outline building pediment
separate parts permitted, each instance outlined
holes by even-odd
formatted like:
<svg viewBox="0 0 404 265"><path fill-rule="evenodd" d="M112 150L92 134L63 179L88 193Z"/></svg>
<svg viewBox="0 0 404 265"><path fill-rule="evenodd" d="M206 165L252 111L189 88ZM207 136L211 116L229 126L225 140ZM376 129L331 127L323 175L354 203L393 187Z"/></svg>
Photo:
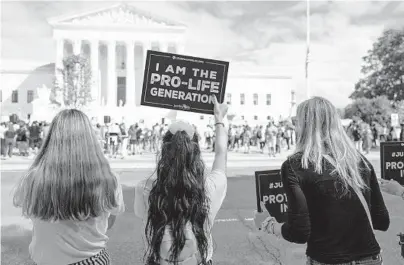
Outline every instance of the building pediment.
<svg viewBox="0 0 404 265"><path fill-rule="evenodd" d="M47 21L53 26L63 25L82 26L119 26L152 27L185 27L184 25L179 23L162 18L159 18L151 14L126 4L121 4L110 7L79 14L68 16L52 18Z"/></svg>

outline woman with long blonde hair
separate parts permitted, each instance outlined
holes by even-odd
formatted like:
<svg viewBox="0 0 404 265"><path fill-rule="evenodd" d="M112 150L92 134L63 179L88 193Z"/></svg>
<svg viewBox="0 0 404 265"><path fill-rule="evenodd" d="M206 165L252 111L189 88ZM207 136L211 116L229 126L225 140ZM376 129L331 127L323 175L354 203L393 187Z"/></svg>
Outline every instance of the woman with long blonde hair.
<svg viewBox="0 0 404 265"><path fill-rule="evenodd" d="M288 219L286 223L280 224L267 213L255 213L255 223L259 229L271 234L282 237L288 241L300 244L307 244L307 264L319 265L336 264L360 264L377 265L382 264L381 250L372 229L385 231L389 228L390 220L373 167L356 149L352 141L345 132L336 109L327 99L315 97L300 104L297 110L297 144L295 152L283 164L281 170L282 180L288 200Z"/></svg>
<svg viewBox="0 0 404 265"><path fill-rule="evenodd" d="M23 215L31 219L33 224L33 230L32 241L29 247L30 256L37 265L52 265L56 264L67 265L89 265L93 264L102 265L110 264L109 256L105 248L108 238L106 231L111 228L115 221L116 216L124 212L124 206L121 187L102 151L96 135L88 118L83 112L73 109L68 109L60 112L54 118L41 148L33 163L26 174L22 177L14 195L14 205L22 208Z"/></svg>

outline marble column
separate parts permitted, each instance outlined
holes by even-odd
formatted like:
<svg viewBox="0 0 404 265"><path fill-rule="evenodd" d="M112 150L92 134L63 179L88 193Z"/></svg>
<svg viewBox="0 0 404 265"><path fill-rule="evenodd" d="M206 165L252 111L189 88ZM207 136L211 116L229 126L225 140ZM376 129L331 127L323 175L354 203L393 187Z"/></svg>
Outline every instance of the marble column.
<svg viewBox="0 0 404 265"><path fill-rule="evenodd" d="M81 53L81 47L82 41L80 40L74 40L73 43L73 54L76 55L80 55Z"/></svg>
<svg viewBox="0 0 404 265"><path fill-rule="evenodd" d="M159 44L159 48L161 52L168 52L168 47L169 49L168 43L162 42L160 43Z"/></svg>
<svg viewBox="0 0 404 265"><path fill-rule="evenodd" d="M62 39L57 39L56 42L56 56L55 67L56 73L58 73L57 69L62 69L63 67L64 49L64 45L65 41Z"/></svg>
<svg viewBox="0 0 404 265"><path fill-rule="evenodd" d="M132 107L134 106L136 101L135 98L135 50L134 52L135 47L135 43L133 41L129 41L127 42L126 43L126 100L125 105Z"/></svg>
<svg viewBox="0 0 404 265"><path fill-rule="evenodd" d="M143 42L143 68L144 68L146 60L147 54L147 50L152 50L152 46L151 42L147 41L145 42Z"/></svg>
<svg viewBox="0 0 404 265"><path fill-rule="evenodd" d="M117 89L116 68L116 42L111 40L108 44L108 75L108 88L107 86L108 95L107 102L108 106L115 107L117 106Z"/></svg>
<svg viewBox="0 0 404 265"><path fill-rule="evenodd" d="M91 62L92 82L92 86L91 95L93 102L100 103L100 99L101 95L99 89L99 41L97 40L91 40Z"/></svg>
<svg viewBox="0 0 404 265"><path fill-rule="evenodd" d="M64 52L64 46L65 42L64 39L57 39L56 42L56 52L55 71L55 75L57 83L61 88L64 84L63 83L63 76L61 72L59 71L61 70L65 67L63 66Z"/></svg>
<svg viewBox="0 0 404 265"><path fill-rule="evenodd" d="M142 76L143 80L142 85L144 81L144 75L146 60L147 54L147 50L152 50L152 45L151 41L143 41L142 44L142 50L143 54L142 63ZM139 89L136 94L137 95L136 100L136 105L139 106L140 106L141 99L141 95L142 91L143 90Z"/></svg>
<svg viewBox="0 0 404 265"><path fill-rule="evenodd" d="M183 43L177 43L175 47L176 53L179 54L184 54L185 50L185 47Z"/></svg>

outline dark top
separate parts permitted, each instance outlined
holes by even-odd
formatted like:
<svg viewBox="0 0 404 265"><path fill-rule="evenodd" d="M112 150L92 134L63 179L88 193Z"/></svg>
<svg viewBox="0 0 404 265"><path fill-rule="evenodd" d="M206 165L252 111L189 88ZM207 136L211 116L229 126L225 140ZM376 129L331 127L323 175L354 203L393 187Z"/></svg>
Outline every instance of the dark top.
<svg viewBox="0 0 404 265"><path fill-rule="evenodd" d="M362 138L361 131L357 128L353 130L353 135L354 141L358 141Z"/></svg>
<svg viewBox="0 0 404 265"><path fill-rule="evenodd" d="M137 128L136 134L137 140L141 140L140 139L142 135L142 131L143 132L141 128Z"/></svg>
<svg viewBox="0 0 404 265"><path fill-rule="evenodd" d="M379 254L380 248L370 225L366 212L354 190L351 187L349 195L341 196L341 182L331 175L332 168L328 162L323 161L323 174L315 174L313 165L307 169L302 169L301 162L302 155L298 153L290 157L287 161L283 163L281 171L283 184L285 188L288 200L288 220L282 227L282 237L288 241L301 244L307 243L307 249L306 254L314 260L323 263L334 264L351 262L366 257ZM370 190L364 191L364 196L370 208L373 225L376 230L386 231L389 227L390 223L389 215L384 202L373 167L366 159L369 169L361 161L361 176Z"/></svg>
<svg viewBox="0 0 404 265"><path fill-rule="evenodd" d="M377 138L379 133L376 127L373 127L372 130L373 135L375 139Z"/></svg>
<svg viewBox="0 0 404 265"><path fill-rule="evenodd" d="M28 140L27 137L27 131L24 127L24 129L18 129L17 132L17 137L16 141L21 142L26 142Z"/></svg>
<svg viewBox="0 0 404 265"><path fill-rule="evenodd" d="M16 131L8 129L9 130L6 130L4 134L6 139L14 139L15 135L16 135Z"/></svg>
<svg viewBox="0 0 404 265"><path fill-rule="evenodd" d="M30 133L30 137L34 139L38 139L40 137L41 129L39 126L31 126L29 129Z"/></svg>

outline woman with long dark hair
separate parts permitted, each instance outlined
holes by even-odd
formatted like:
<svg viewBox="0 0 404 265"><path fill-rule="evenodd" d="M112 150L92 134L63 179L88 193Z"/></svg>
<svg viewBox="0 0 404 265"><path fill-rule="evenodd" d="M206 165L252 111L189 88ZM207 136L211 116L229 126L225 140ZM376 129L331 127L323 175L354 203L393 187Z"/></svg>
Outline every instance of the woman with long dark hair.
<svg viewBox="0 0 404 265"><path fill-rule="evenodd" d="M282 181L287 196L288 210L288 218L286 223L280 224L266 213L256 213L255 222L260 229L270 234L282 237L288 241L300 244L307 244L307 265L348 264L359 264L378 265L382 264L381 250L372 229L385 231L389 228L390 220L373 167L367 159L361 155L343 129L337 110L329 101L323 98L315 97L300 104L297 110L297 144L295 152L283 164L281 169Z"/></svg>
<svg viewBox="0 0 404 265"><path fill-rule="evenodd" d="M135 214L143 219L145 227L146 246L145 263L149 265L185 265L212 264L213 247L211 233L215 217L219 210L226 194L227 188L227 181L225 173L227 156L227 131L223 123L223 119L227 111L227 105L218 103L214 97L214 111L216 135L215 156L211 172L206 174L205 165L202 159L198 136L193 126L188 123L180 121L174 122L165 133L155 175L148 179L139 183L135 189Z"/></svg>

